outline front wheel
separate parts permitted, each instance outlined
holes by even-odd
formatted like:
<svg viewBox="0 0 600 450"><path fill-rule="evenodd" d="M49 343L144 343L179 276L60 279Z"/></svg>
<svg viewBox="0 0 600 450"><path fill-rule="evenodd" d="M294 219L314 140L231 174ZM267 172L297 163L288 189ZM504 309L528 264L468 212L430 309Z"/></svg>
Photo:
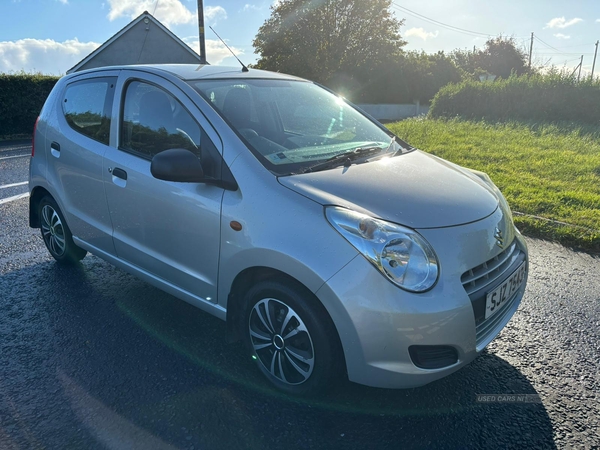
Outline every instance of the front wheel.
<svg viewBox="0 0 600 450"><path fill-rule="evenodd" d="M76 246L72 239L72 235L57 204L52 197L46 196L39 202L39 213L41 233L45 244L50 253L59 263L72 264L80 260L86 255L86 251Z"/></svg>
<svg viewBox="0 0 600 450"><path fill-rule="evenodd" d="M246 295L247 304L246 319L246 343L251 355L266 378L279 389L291 394L304 395L313 394L322 390L340 375L341 350L334 326L326 311L311 294L291 284L269 281L257 284Z"/></svg>

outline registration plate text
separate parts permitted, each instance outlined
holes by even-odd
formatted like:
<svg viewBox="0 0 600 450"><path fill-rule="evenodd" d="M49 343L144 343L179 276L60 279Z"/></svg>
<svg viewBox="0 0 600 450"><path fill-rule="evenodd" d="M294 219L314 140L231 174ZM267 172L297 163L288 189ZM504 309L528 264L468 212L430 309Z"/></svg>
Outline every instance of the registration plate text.
<svg viewBox="0 0 600 450"><path fill-rule="evenodd" d="M492 316L500 310L504 304L509 301L522 285L526 278L527 267L524 261L516 271L512 274L500 285L495 289L487 294L486 301L485 320Z"/></svg>

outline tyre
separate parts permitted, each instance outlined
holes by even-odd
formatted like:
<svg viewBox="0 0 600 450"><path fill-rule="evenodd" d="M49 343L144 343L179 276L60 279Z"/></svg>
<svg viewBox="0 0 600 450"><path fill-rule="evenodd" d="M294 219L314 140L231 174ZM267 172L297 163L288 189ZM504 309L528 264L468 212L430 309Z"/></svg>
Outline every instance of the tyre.
<svg viewBox="0 0 600 450"><path fill-rule="evenodd" d="M342 350L335 328L325 309L311 293L292 284L273 281L265 281L256 285L246 293L245 336L246 346L259 369L271 383L281 390L293 395L311 395L320 392L341 375Z"/></svg>
<svg viewBox="0 0 600 450"><path fill-rule="evenodd" d="M39 209L40 227L42 236L45 244L50 253L58 263L71 264L76 263L86 255L86 251L76 246L72 239L72 235L67 225L63 215L58 206L52 197L46 196L39 202Z"/></svg>

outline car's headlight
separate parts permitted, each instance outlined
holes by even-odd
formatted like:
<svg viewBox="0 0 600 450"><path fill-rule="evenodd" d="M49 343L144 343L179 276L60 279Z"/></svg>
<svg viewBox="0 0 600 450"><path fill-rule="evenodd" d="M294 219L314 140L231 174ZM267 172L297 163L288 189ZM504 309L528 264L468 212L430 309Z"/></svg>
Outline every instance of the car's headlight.
<svg viewBox="0 0 600 450"><path fill-rule="evenodd" d="M475 175L482 180L485 184L491 188L499 200L499 204L504 214L510 219L510 223L513 223L513 219L511 210L509 205L505 198L501 192L491 179L486 173L472 169L466 169Z"/></svg>
<svg viewBox="0 0 600 450"><path fill-rule="evenodd" d="M333 227L369 261L395 284L408 291L415 292L423 292L433 287L437 280L439 271L438 261L434 251L429 243L414 230L389 222L378 219L340 207L327 207L325 211L326 217Z"/></svg>

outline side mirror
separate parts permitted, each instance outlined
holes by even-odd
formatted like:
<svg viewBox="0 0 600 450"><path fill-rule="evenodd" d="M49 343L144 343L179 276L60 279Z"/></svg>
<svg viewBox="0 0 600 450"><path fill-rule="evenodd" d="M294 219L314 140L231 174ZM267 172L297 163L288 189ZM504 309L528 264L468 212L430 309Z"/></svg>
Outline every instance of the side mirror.
<svg viewBox="0 0 600 450"><path fill-rule="evenodd" d="M190 151L183 149L168 149L157 154L152 158L150 172L155 178L168 181L181 182L205 182L204 174L200 160L195 154Z"/></svg>

